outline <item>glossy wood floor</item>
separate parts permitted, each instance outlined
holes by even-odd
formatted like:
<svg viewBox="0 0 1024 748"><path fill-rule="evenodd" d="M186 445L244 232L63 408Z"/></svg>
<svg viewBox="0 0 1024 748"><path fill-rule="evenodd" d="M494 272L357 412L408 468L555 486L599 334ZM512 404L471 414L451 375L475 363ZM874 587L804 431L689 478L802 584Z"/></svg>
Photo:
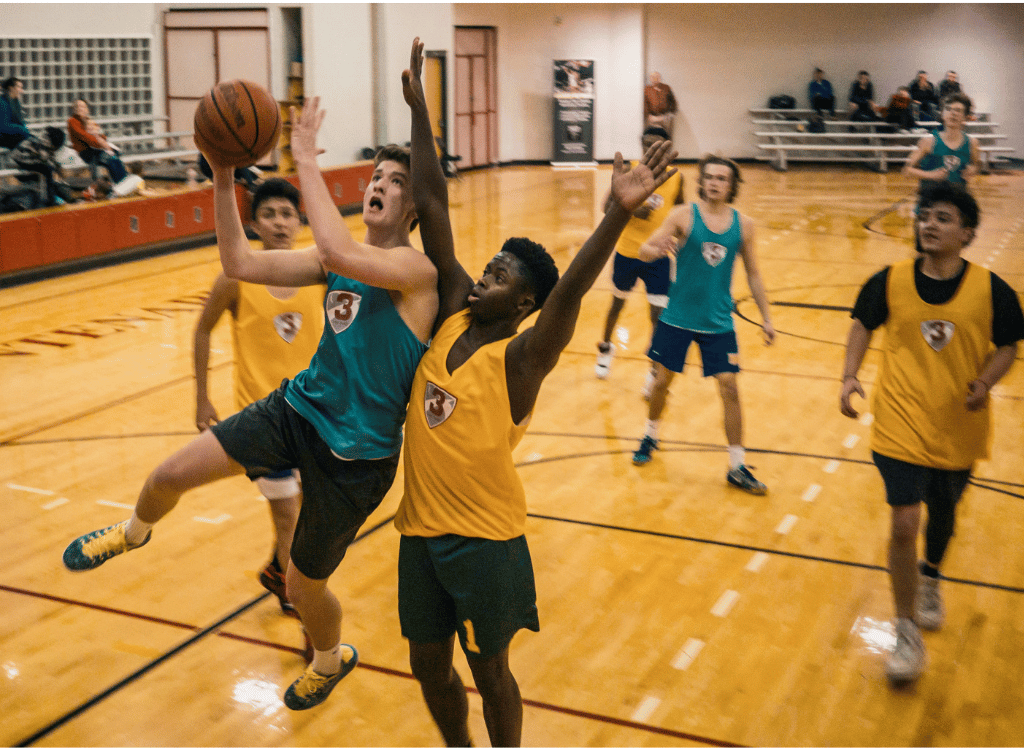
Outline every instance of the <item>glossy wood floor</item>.
<svg viewBox="0 0 1024 748"><path fill-rule="evenodd" d="M517 635L510 657L525 700L526 745L1024 745L1024 366L1020 363L994 391L994 458L981 464L964 500L945 568L948 620L943 632L925 634L931 665L916 686L896 692L886 684L881 663L893 641L886 555L888 512L868 448L869 426L840 416L837 397L849 309L863 280L884 265L908 256L910 181L855 169L795 169L787 174L749 165L737 205L757 221L757 246L780 340L763 347L743 273L735 280L748 460L772 490L760 498L728 488L718 392L693 366L675 381L663 429L664 449L642 470L630 462L647 413L640 395L649 325L642 295L634 293L619 323L617 355L607 381L594 378L595 347L610 298L607 276L588 294L574 340L545 384L530 430L516 453L530 506L528 533L536 570L542 631ZM3 328L0 343L0 495L4 508L0 543L0 743L88 746L432 745L440 743L409 668L396 612L397 534L390 522L400 497L401 476L330 584L344 605L343 640L358 646L362 664L321 707L297 714L283 707L279 694L302 670L298 624L282 615L255 578L272 548L267 507L242 477L194 491L158 527L150 545L86 574L68 573L59 558L71 538L127 517L144 479L157 462L193 437L192 333L203 297L220 267L214 247L0 291ZM556 172L540 166L465 175L451 187L459 252L471 272L478 272L507 236L525 235L547 244L563 269L595 224L610 170ZM988 264L1020 293L1024 286L1024 173L983 175L975 188L985 215L968 259ZM231 410L231 345L226 322L215 332L211 385L222 414ZM477 745L487 741L479 699L471 694L471 725ZM865 384L873 384L879 359L872 351L862 372ZM688 198L694 195L694 166L683 166ZM471 681L461 653L456 662L467 684Z"/></svg>

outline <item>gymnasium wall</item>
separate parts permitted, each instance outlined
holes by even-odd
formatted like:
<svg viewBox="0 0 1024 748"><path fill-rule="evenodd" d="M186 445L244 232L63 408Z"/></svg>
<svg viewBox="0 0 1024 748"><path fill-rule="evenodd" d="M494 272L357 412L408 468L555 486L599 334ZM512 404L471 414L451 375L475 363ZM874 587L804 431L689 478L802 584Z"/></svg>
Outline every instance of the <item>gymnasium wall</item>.
<svg viewBox="0 0 1024 748"><path fill-rule="evenodd" d="M551 59L576 57L595 60L596 96L595 156L609 160L618 148L628 157L638 154L643 84L648 71L658 70L681 102L673 136L683 158L695 158L707 150L744 158L756 155L747 108L764 105L772 94L789 93L806 103L806 85L814 65L824 68L842 102L858 69L871 71L878 102L884 105L896 87L909 83L918 69L926 69L935 82L950 68L957 70L964 88L981 110L991 112L1018 158L1024 156L1024 57L1020 35L1024 25L1024 4L682 4L656 3L640 5L459 3L454 6L455 25L492 25L498 27L500 160L548 160L551 156Z"/></svg>

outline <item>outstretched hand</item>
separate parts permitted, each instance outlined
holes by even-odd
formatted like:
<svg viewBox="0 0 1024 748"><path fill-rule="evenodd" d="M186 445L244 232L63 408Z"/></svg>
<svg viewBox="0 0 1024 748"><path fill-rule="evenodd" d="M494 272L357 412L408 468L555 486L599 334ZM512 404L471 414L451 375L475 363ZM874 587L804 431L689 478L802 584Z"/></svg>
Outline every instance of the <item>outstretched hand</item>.
<svg viewBox="0 0 1024 748"><path fill-rule="evenodd" d="M294 106L290 107L290 119L292 124L291 139L290 144L293 157L296 162L307 160L315 160L317 156L326 151L318 147L316 141L317 135L327 111L319 109L319 97L313 97L306 100L300 114Z"/></svg>
<svg viewBox="0 0 1024 748"><path fill-rule="evenodd" d="M630 169L625 166L621 153L616 151L613 172L611 190L612 197L622 208L631 213L641 206L650 195L670 177L678 171L674 168L668 169L669 165L678 154L673 148L671 141L665 140L651 146L636 166Z"/></svg>
<svg viewBox="0 0 1024 748"><path fill-rule="evenodd" d="M413 41L410 59L410 67L402 72L403 95L407 103L411 108L426 107L426 102L421 80L423 61L423 53L424 45L417 36Z"/></svg>

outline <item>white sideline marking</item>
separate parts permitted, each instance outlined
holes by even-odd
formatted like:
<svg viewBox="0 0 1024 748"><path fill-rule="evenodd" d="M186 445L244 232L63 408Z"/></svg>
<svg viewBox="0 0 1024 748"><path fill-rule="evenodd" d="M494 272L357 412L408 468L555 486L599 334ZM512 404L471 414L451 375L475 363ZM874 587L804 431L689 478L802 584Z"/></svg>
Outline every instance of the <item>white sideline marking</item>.
<svg viewBox="0 0 1024 748"><path fill-rule="evenodd" d="M219 524L231 518L231 515L226 513L218 516L219 517L213 518L199 517L197 516L193 518L195 521L200 522L211 524Z"/></svg>
<svg viewBox="0 0 1024 748"><path fill-rule="evenodd" d="M98 505L113 507L118 508L131 509L135 509L134 505L130 505L106 500L96 500Z"/></svg>
<svg viewBox="0 0 1024 748"><path fill-rule="evenodd" d="M726 590L713 607L710 612L717 617L725 617L732 609L739 597L739 593L733 590Z"/></svg>
<svg viewBox="0 0 1024 748"><path fill-rule="evenodd" d="M69 503L69 499L62 497L41 506L42 509L47 510L51 510L65 504Z"/></svg>
<svg viewBox="0 0 1024 748"><path fill-rule="evenodd" d="M776 533L785 535L789 533L798 520L797 516L792 514L788 514L783 519L775 530Z"/></svg>
<svg viewBox="0 0 1024 748"><path fill-rule="evenodd" d="M757 551L745 567L746 570L753 572L759 572L769 558L767 553Z"/></svg>
<svg viewBox="0 0 1024 748"><path fill-rule="evenodd" d="M869 412L865 412L860 418L859 421L863 426L868 426L872 423L874 419L873 414Z"/></svg>
<svg viewBox="0 0 1024 748"><path fill-rule="evenodd" d="M660 699L652 696L645 696L633 714L631 720L635 722L646 722L660 704Z"/></svg>
<svg viewBox="0 0 1024 748"><path fill-rule="evenodd" d="M805 502L813 502L820 493L822 489L822 486L818 484L811 484L803 494L802 499Z"/></svg>
<svg viewBox="0 0 1024 748"><path fill-rule="evenodd" d="M525 463L529 463L538 461L542 459L543 455L537 452L533 452L526 456L523 461Z"/></svg>
<svg viewBox="0 0 1024 748"><path fill-rule="evenodd" d="M829 460L825 465L823 469L825 473L834 474L838 469L841 463L837 460Z"/></svg>
<svg viewBox="0 0 1024 748"><path fill-rule="evenodd" d="M55 491L19 485L12 483L7 483L6 486L10 489L50 496L51 495L55 495Z"/></svg>
<svg viewBox="0 0 1024 748"><path fill-rule="evenodd" d="M860 441L860 436L855 434L849 434L843 442L843 446L846 448L852 448Z"/></svg>
<svg viewBox="0 0 1024 748"><path fill-rule="evenodd" d="M685 670L694 660L703 648L705 644L702 640L692 638L687 641L671 663L672 667L678 670Z"/></svg>

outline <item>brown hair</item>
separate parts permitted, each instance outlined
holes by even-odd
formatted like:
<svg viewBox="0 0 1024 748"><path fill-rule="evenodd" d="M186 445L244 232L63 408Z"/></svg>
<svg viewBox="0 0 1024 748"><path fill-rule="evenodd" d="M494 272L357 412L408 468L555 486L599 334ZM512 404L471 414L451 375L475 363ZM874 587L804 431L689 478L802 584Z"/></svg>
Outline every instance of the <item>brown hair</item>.
<svg viewBox="0 0 1024 748"><path fill-rule="evenodd" d="M731 188L726 200L727 204L733 202L738 193L739 185L743 181L741 175L739 167L734 161L723 157L712 154L705 154L698 163L698 195L702 200L706 199L702 184L706 166L714 164L724 165L730 168L733 176Z"/></svg>
<svg viewBox="0 0 1024 748"><path fill-rule="evenodd" d="M410 173L411 179L411 153L409 148L395 144L388 144L379 148L374 157L373 162L375 167L379 166L383 161L393 161L402 164ZM415 216L410 226L410 230L415 229L420 221Z"/></svg>
<svg viewBox="0 0 1024 748"><path fill-rule="evenodd" d="M945 96L940 103L942 108L944 108L953 103L962 103L965 109L964 116L969 116L972 111L972 101L967 95L961 92L955 92Z"/></svg>

